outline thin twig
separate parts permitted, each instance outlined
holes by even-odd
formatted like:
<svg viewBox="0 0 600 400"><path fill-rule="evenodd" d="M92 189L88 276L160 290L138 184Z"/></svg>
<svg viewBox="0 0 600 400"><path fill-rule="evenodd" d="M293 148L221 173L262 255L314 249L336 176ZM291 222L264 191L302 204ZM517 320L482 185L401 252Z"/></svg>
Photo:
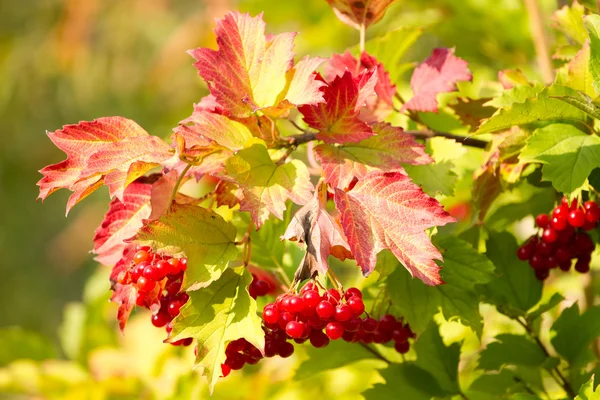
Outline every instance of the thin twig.
<svg viewBox="0 0 600 400"><path fill-rule="evenodd" d="M484 149L487 147L488 143L487 141L466 137L445 132L434 131L426 130L422 131L411 130L404 132L418 138L427 139L432 138L437 136L452 139L466 146Z"/></svg>
<svg viewBox="0 0 600 400"><path fill-rule="evenodd" d="M364 24L361 24L359 30L359 36L360 34L359 41L359 45L360 51L361 53L365 51L365 45L366 29Z"/></svg>
<svg viewBox="0 0 600 400"><path fill-rule="evenodd" d="M548 84L552 83L554 76L547 38L547 37L544 27L544 19L541 13L541 10L537 0L524 0L525 6L527 10L532 38L536 53L537 63L541 73L544 83Z"/></svg>
<svg viewBox="0 0 600 400"><path fill-rule="evenodd" d="M179 189L181 183L183 179L189 170L192 166L192 164L187 164L186 166L178 178L176 182L170 197L169 203L167 204L171 205L172 204Z"/></svg>

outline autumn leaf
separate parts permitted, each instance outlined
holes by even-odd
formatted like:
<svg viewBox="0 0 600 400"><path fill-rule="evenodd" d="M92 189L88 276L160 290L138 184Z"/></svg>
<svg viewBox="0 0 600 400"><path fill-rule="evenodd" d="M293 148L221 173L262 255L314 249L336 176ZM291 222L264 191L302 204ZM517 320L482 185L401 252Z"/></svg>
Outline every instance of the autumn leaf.
<svg viewBox="0 0 600 400"><path fill-rule="evenodd" d="M304 204L309 201L312 196L313 186L311 182L308 170L305 164L298 160L293 160L283 164L275 163L270 157L266 147L260 143L256 143L251 146L240 151L226 162L226 173L242 188L243 196L240 210L250 212L256 226L260 227L268 218L271 213L281 220L286 207L285 203L288 199L298 204Z"/></svg>
<svg viewBox="0 0 600 400"><path fill-rule="evenodd" d="M185 255L188 259L188 267L185 274L183 286L184 290L193 290L207 286L219 278L228 267L228 263L236 258L238 254L238 250L235 244L236 228L213 211L192 205L181 205L173 204L168 214L162 216L157 220L147 222L130 241L134 243L148 245L156 252L174 255Z"/></svg>
<svg viewBox="0 0 600 400"><path fill-rule="evenodd" d="M410 84L413 91L414 95L403 107L403 109L426 112L437 112L438 106L436 96L440 93L450 92L456 90L456 82L461 81L470 81L472 77L471 73L467 66L467 62L459 58L454 55L454 49L440 48L435 48L431 56L416 68L412 76Z"/></svg>
<svg viewBox="0 0 600 400"><path fill-rule="evenodd" d="M442 260L441 254L431 242L425 230L431 227L444 225L455 221L442 207L438 201L428 196L405 175L399 172L378 173L374 172L358 182L354 188L348 192L336 188L334 198L337 209L341 212L341 224L353 254L364 275L369 275L375 267L377 254L382 250L389 249L408 270L413 275L429 285L436 285L442 283L439 273L439 268L434 260Z"/></svg>
<svg viewBox="0 0 600 400"><path fill-rule="evenodd" d="M225 113L233 117L247 117L258 110L277 115L294 105L314 104L323 100L319 89L324 83L307 78L313 74L314 70L323 60L305 58L293 67L293 41L296 33L287 33L265 36L265 25L262 14L252 17L246 13L229 12L222 20L218 20L215 30L218 50L199 48L189 52L196 61L195 65L201 77L206 80L211 93Z"/></svg>
<svg viewBox="0 0 600 400"><path fill-rule="evenodd" d="M67 154L67 159L59 163L44 168L40 171L44 176L38 183L40 190L38 198L43 200L52 193L61 188L67 189L73 192L67 204L67 213L76 204L104 184L109 186L111 197L115 196L122 199L124 189L132 182L169 157L168 145L157 138L150 135L134 122L122 117L105 117L89 122L82 122L72 125L67 125L56 131L47 134L55 145Z"/></svg>
<svg viewBox="0 0 600 400"><path fill-rule="evenodd" d="M346 70L353 72L355 75L364 70L371 71L376 71L377 77L377 82L374 89L377 96L371 96L367 98L365 107L361 108L359 115L360 119L368 123L377 121L381 121L390 114L393 109L393 98L396 92L396 87L392 83L390 77L383 64L379 62L376 58L366 52L362 52L359 59L355 58L348 50L343 54L334 54L325 66L325 78L329 83L337 76L343 76Z"/></svg>
<svg viewBox="0 0 600 400"><path fill-rule="evenodd" d="M361 179L373 171L403 171L402 164L422 165L432 162L431 157L425 153L423 145L419 144L411 135L404 133L403 129L386 123L379 123L371 126L376 135L356 143L350 143L339 146L328 144L322 144L315 147L316 155L322 166L325 177L325 181L333 187L342 189L346 188L354 178Z"/></svg>
<svg viewBox="0 0 600 400"><path fill-rule="evenodd" d="M333 9L339 19L344 23L357 29L361 26L367 27L379 21L384 15L387 8L397 0L326 0Z"/></svg>
<svg viewBox="0 0 600 400"><path fill-rule="evenodd" d="M94 253L97 255L95 259L103 265L112 266L116 264L121 258L123 251L127 245L124 240L134 236L143 225L142 221L150 216L151 210L151 198L152 184L134 182L125 189L122 200L116 198L111 201L108 211L101 224L96 230L94 238Z"/></svg>
<svg viewBox="0 0 600 400"><path fill-rule="evenodd" d="M341 227L327 211L323 199L326 201L326 185L320 185L319 190L315 191L315 195L312 200L298 210L292 219L284 234L281 238L306 244L307 253L296 274L297 282L314 276L319 272L325 274L328 268L328 258L330 254L339 259L353 258Z"/></svg>
<svg viewBox="0 0 600 400"><path fill-rule="evenodd" d="M231 119L224 115L218 114L196 109L190 117L182 121L179 126L175 131L183 135L188 141L195 137L199 143L203 139L213 141L222 146L230 150L235 151L242 149L246 143L252 136L251 131L243 124Z"/></svg>
<svg viewBox="0 0 600 400"><path fill-rule="evenodd" d="M366 103L367 99L375 93L374 88L377 81L377 75L372 71L364 71L355 76L350 71L346 71L342 76L336 76L323 91L324 102L316 105L306 105L299 107L299 111L304 115L304 120L310 127L318 130L317 139L330 143L338 143L357 142L373 135L373 130L363 121L359 117L359 111Z"/></svg>
<svg viewBox="0 0 600 400"><path fill-rule="evenodd" d="M485 104L492 98L473 99L458 97L455 103L447 105L452 109L458 117L463 125L469 126L475 130L480 125L482 120L491 117L495 111L495 107L485 106Z"/></svg>
<svg viewBox="0 0 600 400"><path fill-rule="evenodd" d="M242 190L239 186L234 183L223 180L221 180L217 185L214 192L216 201L218 206L227 206L230 208L234 208L235 206L240 204L243 199L243 194Z"/></svg>

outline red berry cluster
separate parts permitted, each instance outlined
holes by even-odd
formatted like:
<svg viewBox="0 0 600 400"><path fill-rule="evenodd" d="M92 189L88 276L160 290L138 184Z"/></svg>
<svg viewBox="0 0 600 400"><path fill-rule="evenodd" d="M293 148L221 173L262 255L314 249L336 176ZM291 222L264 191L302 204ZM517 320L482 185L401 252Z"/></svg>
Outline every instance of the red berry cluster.
<svg viewBox="0 0 600 400"><path fill-rule="evenodd" d="M261 279L256 276L258 275L252 274L253 280L249 286L248 290L251 297L255 299L258 297L265 296L272 291L272 287L270 283L266 280Z"/></svg>
<svg viewBox="0 0 600 400"><path fill-rule="evenodd" d="M578 272L585 273L589 271L590 267L591 254L595 248L595 244L586 232L596 227L600 218L600 208L596 202L592 201L585 202L582 207L578 207L578 203L576 199L569 205L568 199L563 198L562 202L549 214L541 214L536 217L536 225L541 229L541 234L530 237L517 251L518 258L522 260L528 260L530 265L535 271L536 277L540 280L545 280L549 275L550 269L557 268L567 272L571 267L572 261L576 259L575 268Z"/></svg>
<svg viewBox="0 0 600 400"><path fill-rule="evenodd" d="M310 282L303 287L300 294L283 294L277 297L275 302L267 304L263 310L263 328L265 332L265 357L273 357L277 355L284 358L291 356L295 350L291 340L299 344L309 341L312 346L319 348L327 346L331 340L343 339L348 342L377 343L382 344L394 341L396 350L400 353L407 353L411 345L407 339L416 337L408 325L389 314L382 316L379 321L368 316L361 318L365 311L361 290L352 287L343 293L335 289L329 289L320 294L319 289L314 283ZM246 363L255 364L263 357L258 349L244 339L239 339L229 343L226 352L226 360L222 367L223 376L227 376L230 370L240 370Z"/></svg>
<svg viewBox="0 0 600 400"><path fill-rule="evenodd" d="M186 292L180 292L184 273L187 268L187 259L168 256L155 253L147 246L138 246L131 265L127 272L119 277L119 284L134 284L138 290L135 305L155 310L151 318L152 324L157 327L165 327L168 335L172 330L170 322L179 314L181 308L187 301L189 297ZM192 343L192 338L185 338L170 344L188 346Z"/></svg>

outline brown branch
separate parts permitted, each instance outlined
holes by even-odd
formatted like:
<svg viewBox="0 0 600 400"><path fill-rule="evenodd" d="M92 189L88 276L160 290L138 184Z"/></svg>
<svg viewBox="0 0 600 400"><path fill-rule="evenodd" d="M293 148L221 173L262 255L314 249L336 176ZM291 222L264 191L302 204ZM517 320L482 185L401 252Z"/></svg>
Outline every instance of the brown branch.
<svg viewBox="0 0 600 400"><path fill-rule="evenodd" d="M487 147L488 143L487 141L466 137L445 132L433 131L426 130L424 131L405 131L405 133L409 134L417 138L428 139L434 137L443 137L454 140L466 146L484 149Z"/></svg>
<svg viewBox="0 0 600 400"><path fill-rule="evenodd" d="M551 84L554 78L554 74L552 66L552 62L550 57L547 36L544 27L544 19L541 12L538 0L524 0L529 19L529 24L532 38L536 53L536 57L538 66L545 84Z"/></svg>

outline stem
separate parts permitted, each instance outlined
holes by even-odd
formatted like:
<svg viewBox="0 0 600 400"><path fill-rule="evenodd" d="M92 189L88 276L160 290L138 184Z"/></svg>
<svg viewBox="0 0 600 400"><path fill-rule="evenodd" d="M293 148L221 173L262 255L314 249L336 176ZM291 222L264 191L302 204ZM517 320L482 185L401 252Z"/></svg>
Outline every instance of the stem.
<svg viewBox="0 0 600 400"><path fill-rule="evenodd" d="M335 274L331 269L332 268L328 268L327 271L327 276L336 290L340 291L342 290L342 286L339 280Z"/></svg>
<svg viewBox="0 0 600 400"><path fill-rule="evenodd" d="M378 358L379 359L387 363L387 364L391 364L392 362L382 355L377 351L366 344L361 342L360 345L363 347Z"/></svg>
<svg viewBox="0 0 600 400"><path fill-rule="evenodd" d="M405 133L409 134L417 138L427 139L438 136L447 138L455 140L467 146L472 147L484 149L488 146L488 142L481 140L457 135L445 132L433 131L428 130L424 131L405 131Z"/></svg>
<svg viewBox="0 0 600 400"><path fill-rule="evenodd" d="M359 34L360 36L359 41L359 45L360 51L361 53L365 51L365 43L366 29L364 25L365 24L361 24L359 30Z"/></svg>
<svg viewBox="0 0 600 400"><path fill-rule="evenodd" d="M186 174L192 166L192 164L187 164L186 166L178 178L171 194L168 205L172 204L178 191L182 181Z"/></svg>
<svg viewBox="0 0 600 400"><path fill-rule="evenodd" d="M546 34L543 23L543 17L537 0L524 0L525 5L529 18L529 23L533 42L535 48L537 61L544 83L548 84L552 83L554 76L552 68L552 64L549 53L549 48Z"/></svg>
<svg viewBox="0 0 600 400"><path fill-rule="evenodd" d="M575 399L576 394L570 384L562 374L558 367L554 367L550 374L557 383L561 386L571 399ZM518 317L514 319L522 326L523 326L532 339L537 343L540 348L547 357L551 357L550 356L549 352L541 341L539 337L535 332L530 326L528 322L524 322ZM556 375L552 374L553 371Z"/></svg>

